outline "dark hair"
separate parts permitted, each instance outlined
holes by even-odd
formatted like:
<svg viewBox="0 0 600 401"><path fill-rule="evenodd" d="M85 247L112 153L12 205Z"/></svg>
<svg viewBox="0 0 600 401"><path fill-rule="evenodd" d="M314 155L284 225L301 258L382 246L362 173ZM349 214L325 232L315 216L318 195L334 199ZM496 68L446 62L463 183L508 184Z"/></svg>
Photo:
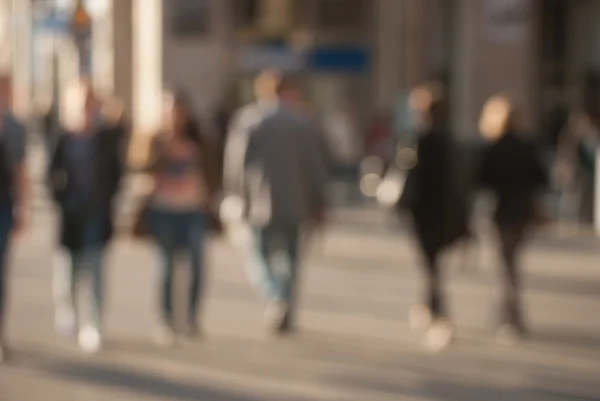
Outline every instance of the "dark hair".
<svg viewBox="0 0 600 401"><path fill-rule="evenodd" d="M423 111L428 114L433 128L436 129L447 129L449 124L449 108L445 85L438 81L432 81L422 86L421 88L429 93L431 97L431 101L428 103Z"/></svg>
<svg viewBox="0 0 600 401"><path fill-rule="evenodd" d="M298 77L294 75L290 74L284 74L286 75L281 75L277 84L276 90L278 95L280 95L288 91L293 90L291 91L298 89L299 85L298 84Z"/></svg>
<svg viewBox="0 0 600 401"><path fill-rule="evenodd" d="M204 148L204 142L200 124L194 114L193 105L191 98L186 91L180 88L166 91L166 93L173 95L174 106L182 110L184 114L185 118L184 134L186 138L196 143L199 147Z"/></svg>

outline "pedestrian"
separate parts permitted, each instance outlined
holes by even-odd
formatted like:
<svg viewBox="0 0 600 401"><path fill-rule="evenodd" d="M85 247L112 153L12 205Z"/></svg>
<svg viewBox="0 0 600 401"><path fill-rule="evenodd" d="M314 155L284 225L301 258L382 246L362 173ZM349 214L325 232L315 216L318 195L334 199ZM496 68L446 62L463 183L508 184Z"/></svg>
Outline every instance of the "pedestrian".
<svg viewBox="0 0 600 401"><path fill-rule="evenodd" d="M15 116L12 109L12 85L11 78L5 75L0 77L0 229L0 362L4 361L6 357L5 330L7 302L8 276L8 265L12 241L20 235L26 226L29 215L29 183L27 167L25 162L26 140L26 128Z"/></svg>
<svg viewBox="0 0 600 401"><path fill-rule="evenodd" d="M248 256L247 271L251 281L263 293L267 303L265 317L268 328L279 334L289 333L293 328L302 245L305 230L319 225L323 222L325 211L326 164L322 138L305 111L298 108L295 87L291 79L283 78L273 71L266 71L259 75L255 82L256 101L240 110L234 118L226 153L225 190L229 197L241 199L244 220L251 226L251 249Z"/></svg>
<svg viewBox="0 0 600 401"><path fill-rule="evenodd" d="M490 99L484 108L480 124L482 133L491 143L485 152L481 168L481 185L493 194L497 201L494 220L498 236L498 243L504 271L504 293L500 318L500 338L513 342L527 333L522 310L520 258L524 240L533 223L539 220L541 215L540 192L548 183L547 175L540 161L534 146L527 138L523 123L523 114L507 96L497 96Z"/></svg>
<svg viewBox="0 0 600 401"><path fill-rule="evenodd" d="M175 326L173 303L173 279L175 268L175 259L180 251L190 258L191 276L185 334L191 338L201 335L199 311L203 293L205 274L205 245L208 231L215 228L216 222L214 208L220 188L219 171L217 150L208 142L208 138L202 133L200 125L195 117L190 99L184 91L177 90L165 93L163 130L153 139L150 170L154 183L154 190L149 200L147 217L149 229L158 249L161 275L160 289L161 295L161 325L156 339L163 345L172 345L177 338L178 333Z"/></svg>
<svg viewBox="0 0 600 401"><path fill-rule="evenodd" d="M457 146L448 127L448 107L443 87L436 84L427 84L414 90L411 95L411 106L420 120L418 131L417 162L409 172L399 205L403 209L407 209L412 217L415 235L423 261L424 271L426 279L426 298L424 304L411 307L410 318L411 326L416 329L426 329L424 340L427 347L433 351L441 351L450 345L453 337L453 329L450 322L442 288L443 280L440 263L440 254L447 248L468 235L468 207L467 196L461 186Z"/></svg>
<svg viewBox="0 0 600 401"><path fill-rule="evenodd" d="M77 81L68 88L64 132L60 135L49 165L48 178L51 193L60 213L59 237L60 244L68 255L69 266L56 266L54 285L56 307L55 324L58 331L65 334L77 334L80 347L87 352L98 352L102 346L102 320L104 262L109 241L113 233L113 214L116 197L125 166L122 150L122 131L101 116L102 103L95 93L91 83L84 81ZM92 297L86 305L91 313L84 321L78 317L75 299L83 274L90 279Z"/></svg>

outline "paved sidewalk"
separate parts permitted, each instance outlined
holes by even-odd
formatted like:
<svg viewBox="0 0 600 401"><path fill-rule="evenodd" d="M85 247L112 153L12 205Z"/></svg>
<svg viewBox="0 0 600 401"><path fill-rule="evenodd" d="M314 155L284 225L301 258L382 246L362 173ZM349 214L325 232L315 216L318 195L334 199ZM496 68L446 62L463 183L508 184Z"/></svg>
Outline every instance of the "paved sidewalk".
<svg viewBox="0 0 600 401"><path fill-rule="evenodd" d="M321 400L376 401L494 401L498 400L551 401L594 401L600 399L600 321L597 317L600 303L600 274L597 249L575 250L539 245L527 252L527 303L534 337L517 349L498 346L491 334L498 282L492 250L484 246L479 270L463 272L448 267L448 293L458 331L457 345L445 355L429 355L421 350L417 336L408 331L405 312L421 291L419 277L410 243L403 237L371 235L335 227L314 245L304 273L300 334L291 340L274 340L264 335L261 324L262 306L243 275L241 254L220 241L210 247L210 269L208 295L204 319L207 335L203 341L170 350L157 349L150 340L156 323L154 257L149 247L123 238L114 246L108 276L107 351L95 357L83 357L69 341L55 337L52 330L51 269L53 218L40 213L28 238L18 245L11 283L12 296L9 338L15 349L15 363L0 368L0 401L73 400L147 401L152 400L280 401ZM184 294L185 271L181 271L177 293Z"/></svg>

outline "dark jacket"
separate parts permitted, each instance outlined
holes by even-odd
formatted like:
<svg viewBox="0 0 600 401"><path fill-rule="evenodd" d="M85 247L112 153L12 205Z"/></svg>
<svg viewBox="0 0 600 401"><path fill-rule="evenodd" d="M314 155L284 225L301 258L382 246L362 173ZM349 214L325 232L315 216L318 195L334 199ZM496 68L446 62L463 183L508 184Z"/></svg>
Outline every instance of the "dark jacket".
<svg viewBox="0 0 600 401"><path fill-rule="evenodd" d="M423 246L432 251L438 251L467 235L468 227L469 207L468 203L469 195L461 179L460 159L457 146L450 133L440 130L434 130L419 139L417 154L418 160L416 165L408 174L403 194L400 202L400 206L409 210L412 214L417 234Z"/></svg>
<svg viewBox="0 0 600 401"><path fill-rule="evenodd" d="M74 136L67 132L60 135L54 150L48 170L48 182L51 193L60 210L60 237L61 245L70 250L75 251L79 250L86 245L85 240L90 224L96 225L97 234L100 245L105 245L113 235L113 205L125 168L125 159L123 154L124 142L127 136L122 127L118 126L108 127L98 128L91 141L92 150L90 174L92 184L88 195L73 205L70 201L77 195L76 180L78 167L69 156L68 148Z"/></svg>
<svg viewBox="0 0 600 401"><path fill-rule="evenodd" d="M535 216L539 192L548 183L547 175L536 153L535 146L510 133L505 135L486 150L481 167L481 183L483 187L490 190L497 197L497 206L495 214L496 222L502 224L522 224L530 222Z"/></svg>
<svg viewBox="0 0 600 401"><path fill-rule="evenodd" d="M245 216L252 225L262 227L274 223L296 224L308 222L324 212L326 207L325 190L327 178L327 166L320 133L311 120L291 107L281 102L270 105L257 103L247 106L239 111L233 122L227 147L225 170L225 189L228 195L239 195L245 204Z"/></svg>

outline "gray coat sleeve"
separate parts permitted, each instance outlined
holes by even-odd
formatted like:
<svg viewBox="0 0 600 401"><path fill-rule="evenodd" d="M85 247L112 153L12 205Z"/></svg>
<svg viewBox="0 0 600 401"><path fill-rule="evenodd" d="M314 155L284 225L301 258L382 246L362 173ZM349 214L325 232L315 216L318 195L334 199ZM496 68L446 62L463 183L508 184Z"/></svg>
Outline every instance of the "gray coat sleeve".
<svg viewBox="0 0 600 401"><path fill-rule="evenodd" d="M226 196L233 195L241 195L243 192L243 180L246 155L247 150L251 133L246 111L241 110L233 119L229 129L225 151L223 179L223 187Z"/></svg>
<svg viewBox="0 0 600 401"><path fill-rule="evenodd" d="M327 160L328 148L324 137L318 125L313 122L306 124L306 131L304 136L307 140L306 159L307 161L306 166L307 170L311 205L310 205L312 213L321 213L326 209L327 203L326 193L328 177L328 164Z"/></svg>

